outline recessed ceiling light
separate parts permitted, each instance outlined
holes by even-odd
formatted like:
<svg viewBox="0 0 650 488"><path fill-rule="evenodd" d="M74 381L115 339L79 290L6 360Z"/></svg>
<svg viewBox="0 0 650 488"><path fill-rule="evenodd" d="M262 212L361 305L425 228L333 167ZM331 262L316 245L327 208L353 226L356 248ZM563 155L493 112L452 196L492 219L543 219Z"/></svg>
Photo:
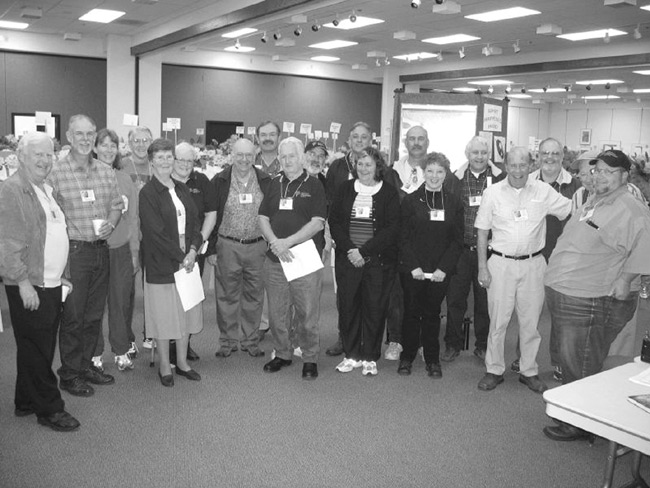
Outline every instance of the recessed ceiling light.
<svg viewBox="0 0 650 488"><path fill-rule="evenodd" d="M649 11L650 11L650 5L647 5L645 6L639 8Z"/></svg>
<svg viewBox="0 0 650 488"><path fill-rule="evenodd" d="M469 84L482 85L487 85L485 86L494 85L510 85L514 83L513 81L497 79L493 79L495 80L484 80L472 81L468 82Z"/></svg>
<svg viewBox="0 0 650 488"><path fill-rule="evenodd" d="M312 48L323 49L327 50L340 48L352 46L358 44L357 42L340 40L334 40L313 44L308 47Z"/></svg>
<svg viewBox="0 0 650 488"><path fill-rule="evenodd" d="M480 40L480 37L473 36L464 34L456 34L452 35L434 38L423 39L422 42L425 42L440 45L444 45L453 43L466 42L477 40Z"/></svg>
<svg viewBox="0 0 650 488"><path fill-rule="evenodd" d="M531 95L523 94L516 94L512 93L508 95L510 98L521 99L525 99L532 98Z"/></svg>
<svg viewBox="0 0 650 488"><path fill-rule="evenodd" d="M25 29L30 25L27 23L17 22L0 20L0 28L14 29L18 29L20 30Z"/></svg>
<svg viewBox="0 0 650 488"><path fill-rule="evenodd" d="M511 8L503 9L465 16L468 19L484 22L491 22L523 17L533 15L541 14L541 12L536 10L520 7L513 7Z"/></svg>
<svg viewBox="0 0 650 488"><path fill-rule="evenodd" d="M257 29L253 28L243 28L238 30L227 33L222 35L222 37L227 38L236 38L241 37L245 35L257 32Z"/></svg>
<svg viewBox="0 0 650 488"><path fill-rule="evenodd" d="M451 89L454 91L461 92L475 92L476 90L476 88L468 87L457 87L459 88L455 88Z"/></svg>
<svg viewBox="0 0 650 488"><path fill-rule="evenodd" d="M597 30L565 34L559 35L556 37L572 41L580 41L585 40L619 36L623 35L627 35L627 32L622 31L615 29L601 29Z"/></svg>
<svg viewBox="0 0 650 488"><path fill-rule="evenodd" d="M611 79L601 79L599 80L588 80L576 81L576 84L581 85L592 85L621 84L625 82L621 80Z"/></svg>
<svg viewBox="0 0 650 488"><path fill-rule="evenodd" d="M555 93L564 92L567 91L563 88L548 88L544 89L540 88L535 88L537 89L528 89L529 92L538 93Z"/></svg>
<svg viewBox="0 0 650 488"><path fill-rule="evenodd" d="M410 61L422 59L426 59L438 57L438 55L433 53L425 52L420 52L418 53L414 53L401 55L393 56L393 58L407 61Z"/></svg>
<svg viewBox="0 0 650 488"><path fill-rule="evenodd" d="M636 93L650 93L650 88L645 88L641 89L634 89L633 92Z"/></svg>
<svg viewBox="0 0 650 488"><path fill-rule="evenodd" d="M102 23L109 23L126 14L125 12L113 10L101 9L93 9L81 17L80 16L79 20L86 21Z"/></svg>
<svg viewBox="0 0 650 488"><path fill-rule="evenodd" d="M339 57L331 56L316 56L309 58L314 61L329 62L339 61L340 59Z"/></svg>
<svg viewBox="0 0 650 488"><path fill-rule="evenodd" d="M229 46L224 49L225 51L243 53L251 52L255 50L255 48L251 46L243 46L239 45L241 46Z"/></svg>
<svg viewBox="0 0 650 488"><path fill-rule="evenodd" d="M589 96L583 96L582 99L589 100L601 100L614 99L618 99L621 97L614 95L591 95Z"/></svg>
<svg viewBox="0 0 650 488"><path fill-rule="evenodd" d="M636 71L633 71L634 73L642 75L650 75L650 70L640 70Z"/></svg>
<svg viewBox="0 0 650 488"><path fill-rule="evenodd" d="M381 19L379 19L360 16L356 16L356 22L351 22L348 18L339 21L338 25L335 26L332 22L325 24L324 23L324 27L347 30L359 28L377 24L385 22Z"/></svg>

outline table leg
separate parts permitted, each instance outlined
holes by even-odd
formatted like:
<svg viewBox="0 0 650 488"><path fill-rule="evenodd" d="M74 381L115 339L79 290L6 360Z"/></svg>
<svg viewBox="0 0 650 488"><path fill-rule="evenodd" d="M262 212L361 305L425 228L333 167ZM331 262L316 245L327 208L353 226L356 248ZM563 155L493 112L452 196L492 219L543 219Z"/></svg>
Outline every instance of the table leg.
<svg viewBox="0 0 650 488"><path fill-rule="evenodd" d="M617 449L618 447L617 443L613 441L609 441L609 446L607 460L606 469L604 477L604 481L603 488L612 488L614 470L617 456Z"/></svg>
<svg viewBox="0 0 650 488"><path fill-rule="evenodd" d="M632 450L626 447L621 446L620 449L617 442L609 441L609 445L606 470L605 472L603 488L612 488L613 484L613 476L617 458L622 457L622 456L631 452L633 453L632 470L633 480L619 487L620 488L650 488L650 487L641 476L640 471L640 466L643 455L641 452Z"/></svg>

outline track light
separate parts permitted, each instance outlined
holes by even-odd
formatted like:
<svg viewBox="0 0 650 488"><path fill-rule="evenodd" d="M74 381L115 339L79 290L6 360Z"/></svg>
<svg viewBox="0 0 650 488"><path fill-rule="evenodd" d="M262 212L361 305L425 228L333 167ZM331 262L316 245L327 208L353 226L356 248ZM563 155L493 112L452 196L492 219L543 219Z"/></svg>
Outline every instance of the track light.
<svg viewBox="0 0 650 488"><path fill-rule="evenodd" d="M267 37L267 33L265 31L264 33L261 39L260 39L262 43L267 43L268 39Z"/></svg>
<svg viewBox="0 0 650 488"><path fill-rule="evenodd" d="M384 61L384 64L387 66L391 64L389 59L387 56Z"/></svg>
<svg viewBox="0 0 650 488"><path fill-rule="evenodd" d="M487 90L487 93L491 95L492 93L493 95L494 89L492 85L491 84Z"/></svg>
<svg viewBox="0 0 650 488"><path fill-rule="evenodd" d="M545 85L542 89L545 94L549 88L548 84L546 87Z"/></svg>
<svg viewBox="0 0 650 488"><path fill-rule="evenodd" d="M237 39L235 43L235 49L240 49L241 47L241 45L239 39Z"/></svg>
<svg viewBox="0 0 650 488"><path fill-rule="evenodd" d="M319 31L321 27L320 24L316 23L311 26L311 30L314 32L318 32Z"/></svg>
<svg viewBox="0 0 650 488"><path fill-rule="evenodd" d="M610 38L609 32L606 32L604 37L603 40L604 43L609 44L611 39Z"/></svg>
<svg viewBox="0 0 650 488"><path fill-rule="evenodd" d="M510 101L509 97L506 95L503 100L503 101L508 102Z"/></svg>
<svg viewBox="0 0 650 488"><path fill-rule="evenodd" d="M340 22L338 17L338 13L333 21L332 19L332 25L333 23L334 27L336 27L338 26Z"/></svg>
<svg viewBox="0 0 650 488"><path fill-rule="evenodd" d="M410 4L412 8L416 9L420 7L421 3L421 0L411 0Z"/></svg>
<svg viewBox="0 0 650 488"><path fill-rule="evenodd" d="M464 49L464 47L461 47L459 51L458 51L460 59L464 59L466 55Z"/></svg>
<svg viewBox="0 0 650 488"><path fill-rule="evenodd" d="M512 89L510 85L508 85L505 89L505 93L507 94L511 92L512 90Z"/></svg>
<svg viewBox="0 0 650 488"><path fill-rule="evenodd" d="M302 29L299 25L294 31L294 35L297 37L299 37L302 33Z"/></svg>
<svg viewBox="0 0 650 488"><path fill-rule="evenodd" d="M522 87L520 91L521 91L522 94L526 94L526 90L527 91L525 86L523 87Z"/></svg>
<svg viewBox="0 0 650 488"><path fill-rule="evenodd" d="M357 18L355 10L353 10L349 18L350 22L354 23L355 21L356 23Z"/></svg>
<svg viewBox="0 0 650 488"><path fill-rule="evenodd" d="M443 61L443 56L442 52L439 52L437 58L438 61Z"/></svg>
<svg viewBox="0 0 650 488"><path fill-rule="evenodd" d="M441 5L443 4L445 0L435 0L435 2L436 4Z"/></svg>
<svg viewBox="0 0 650 488"><path fill-rule="evenodd" d="M604 88L607 90L609 90L611 88L611 84L609 82L605 84Z"/></svg>
<svg viewBox="0 0 650 488"><path fill-rule="evenodd" d="M280 32L279 31L273 34L274 41L275 39L276 41L280 39L281 39L282 36Z"/></svg>
<svg viewBox="0 0 650 488"><path fill-rule="evenodd" d="M519 40L517 40L513 45L513 49L515 54L519 53L521 50L520 46L519 45Z"/></svg>
<svg viewBox="0 0 650 488"><path fill-rule="evenodd" d="M475 92L476 95L482 95L482 92L480 88L478 88Z"/></svg>
<svg viewBox="0 0 650 488"><path fill-rule="evenodd" d="M566 92L570 92L572 88L571 85L565 85L565 87L564 88Z"/></svg>
<svg viewBox="0 0 650 488"><path fill-rule="evenodd" d="M642 35L640 31L640 24L638 24L636 28L635 28L633 32L633 36L635 40L638 40L642 38Z"/></svg>
<svg viewBox="0 0 650 488"><path fill-rule="evenodd" d="M585 87L587 91L590 91L592 89L592 85L590 84L589 84Z"/></svg>

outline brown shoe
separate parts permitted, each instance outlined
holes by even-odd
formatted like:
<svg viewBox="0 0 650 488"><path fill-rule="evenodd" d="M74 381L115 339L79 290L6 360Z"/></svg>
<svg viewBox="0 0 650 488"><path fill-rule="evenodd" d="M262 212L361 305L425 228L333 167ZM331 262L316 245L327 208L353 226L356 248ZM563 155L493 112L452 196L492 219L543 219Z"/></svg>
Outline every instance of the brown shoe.
<svg viewBox="0 0 650 488"><path fill-rule="evenodd" d="M56 431L65 432L74 431L80 427L80 423L68 413L63 411L45 416L39 416L37 420L39 424L44 425Z"/></svg>
<svg viewBox="0 0 650 488"><path fill-rule="evenodd" d="M490 373L486 373L484 377L483 377L478 384L478 389L485 391L490 391L494 389L501 383L504 381L503 375L498 375Z"/></svg>
<svg viewBox="0 0 650 488"><path fill-rule="evenodd" d="M448 346L447 346L444 352L440 355L440 359L443 361L447 362L451 362L455 360L459 355L460 351L452 347Z"/></svg>
<svg viewBox="0 0 650 488"><path fill-rule="evenodd" d="M532 376L526 376L520 375L519 382L527 386L531 390L537 393L542 393L548 389L547 385L536 375Z"/></svg>

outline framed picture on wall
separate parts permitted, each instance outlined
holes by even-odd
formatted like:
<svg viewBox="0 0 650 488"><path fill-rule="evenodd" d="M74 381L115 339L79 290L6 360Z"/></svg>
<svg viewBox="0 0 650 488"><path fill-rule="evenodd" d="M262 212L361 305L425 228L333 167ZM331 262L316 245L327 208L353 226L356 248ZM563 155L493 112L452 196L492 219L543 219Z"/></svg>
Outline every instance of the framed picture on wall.
<svg viewBox="0 0 650 488"><path fill-rule="evenodd" d="M592 130L590 129L581 129L580 132L580 145L589 145L591 144L591 140Z"/></svg>

